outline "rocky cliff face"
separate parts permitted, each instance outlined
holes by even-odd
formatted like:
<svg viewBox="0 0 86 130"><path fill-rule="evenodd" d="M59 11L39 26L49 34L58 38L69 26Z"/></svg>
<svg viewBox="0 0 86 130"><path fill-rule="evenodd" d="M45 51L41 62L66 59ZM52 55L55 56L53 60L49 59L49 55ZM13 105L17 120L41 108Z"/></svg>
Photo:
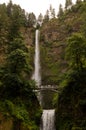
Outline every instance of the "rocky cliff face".
<svg viewBox="0 0 86 130"><path fill-rule="evenodd" d="M64 36L64 32L65 30L60 29L62 25L60 26L59 27L59 23L57 19L54 19L50 21L45 25L44 24L40 31L41 33L40 37L41 49L41 56L40 60L41 58L42 76L42 80L44 84L58 84L59 80L58 74L60 76L61 73L65 72L66 68L65 67L67 64L65 60L65 48L66 44L65 43L66 38Z"/></svg>
<svg viewBox="0 0 86 130"><path fill-rule="evenodd" d="M33 28L21 28L21 32L25 40L25 44L29 47L33 45L35 41L35 29Z"/></svg>

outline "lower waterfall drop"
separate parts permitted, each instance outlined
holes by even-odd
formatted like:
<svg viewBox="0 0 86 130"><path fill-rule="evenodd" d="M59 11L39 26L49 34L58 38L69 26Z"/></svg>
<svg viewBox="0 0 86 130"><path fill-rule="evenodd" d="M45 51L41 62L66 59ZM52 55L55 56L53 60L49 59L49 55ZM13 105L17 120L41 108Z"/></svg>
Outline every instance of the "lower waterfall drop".
<svg viewBox="0 0 86 130"><path fill-rule="evenodd" d="M41 126L40 130L55 130L55 110L54 109L51 109L47 110L43 110L42 119Z"/></svg>

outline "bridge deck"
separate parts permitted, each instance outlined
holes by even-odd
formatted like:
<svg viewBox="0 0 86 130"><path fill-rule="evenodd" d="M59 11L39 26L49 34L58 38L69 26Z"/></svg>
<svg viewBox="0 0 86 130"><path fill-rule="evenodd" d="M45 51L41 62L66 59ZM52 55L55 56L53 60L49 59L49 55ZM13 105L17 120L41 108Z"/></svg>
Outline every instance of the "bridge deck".
<svg viewBox="0 0 86 130"><path fill-rule="evenodd" d="M36 90L33 91L46 91L46 90L59 91L60 89L60 87L56 85L46 85L44 86L42 85L40 86L34 89Z"/></svg>

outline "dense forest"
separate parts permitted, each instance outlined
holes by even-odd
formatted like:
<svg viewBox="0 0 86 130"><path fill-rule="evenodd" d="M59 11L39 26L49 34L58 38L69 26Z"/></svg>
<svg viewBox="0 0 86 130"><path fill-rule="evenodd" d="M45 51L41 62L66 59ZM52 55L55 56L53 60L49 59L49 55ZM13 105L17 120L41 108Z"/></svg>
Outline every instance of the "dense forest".
<svg viewBox="0 0 86 130"><path fill-rule="evenodd" d="M30 57L30 46L34 41L34 35L35 31L33 27L33 25L36 19L34 14L33 13L29 14L26 14L24 10L18 5L14 4L13 4L11 0L8 4L9 5L3 4L0 5L0 130L30 130L34 129L35 130L39 129L40 120L41 114L42 111L36 96L33 92L33 90L35 87L35 82L31 80L31 76L32 68ZM29 21L30 17L33 17L33 21Z"/></svg>
<svg viewBox="0 0 86 130"><path fill-rule="evenodd" d="M64 9L60 3L59 10L57 16L54 9L51 4L49 9L44 16L40 13L37 19L34 13L26 13L24 9L21 9L20 5L13 4L11 0L7 5L5 3L0 5L0 130L39 130L40 122L42 111L42 109L34 92L33 91L36 86L35 81L31 80L31 76L33 72L34 66L34 55L35 31L37 27L40 31L40 59L41 67L42 85L58 85L60 89L60 92L54 96L53 104L54 104L56 111L56 118L55 122L56 126L56 130L86 130L86 0L80 1L82 0L76 0L76 4L73 4L71 0L66 0Z"/></svg>

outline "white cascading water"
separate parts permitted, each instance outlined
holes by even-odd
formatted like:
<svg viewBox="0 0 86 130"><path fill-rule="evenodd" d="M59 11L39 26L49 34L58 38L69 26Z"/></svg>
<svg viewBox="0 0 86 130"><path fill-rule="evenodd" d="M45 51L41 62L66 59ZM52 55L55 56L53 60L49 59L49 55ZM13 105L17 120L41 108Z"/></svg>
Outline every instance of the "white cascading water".
<svg viewBox="0 0 86 130"><path fill-rule="evenodd" d="M41 85L41 81L40 66L40 56L39 41L39 30L36 30L35 41L35 55L34 60L35 68L34 73L32 77L32 80L33 78L36 82L38 87ZM40 130L55 130L55 128L53 127L55 127L54 123L55 115L55 110L53 109L51 110L43 110L42 118L42 122ZM41 105L41 92L40 94L39 92L38 97L40 103Z"/></svg>
<svg viewBox="0 0 86 130"><path fill-rule="evenodd" d="M41 82L40 68L40 61L39 52L40 54L39 45L39 30L36 30L35 39L35 55L34 60L35 68L34 73L32 77L32 80L33 78L36 82L37 86L40 86Z"/></svg>
<svg viewBox="0 0 86 130"><path fill-rule="evenodd" d="M55 110L53 109L49 110L43 110L42 119L42 124L40 130L55 130Z"/></svg>

